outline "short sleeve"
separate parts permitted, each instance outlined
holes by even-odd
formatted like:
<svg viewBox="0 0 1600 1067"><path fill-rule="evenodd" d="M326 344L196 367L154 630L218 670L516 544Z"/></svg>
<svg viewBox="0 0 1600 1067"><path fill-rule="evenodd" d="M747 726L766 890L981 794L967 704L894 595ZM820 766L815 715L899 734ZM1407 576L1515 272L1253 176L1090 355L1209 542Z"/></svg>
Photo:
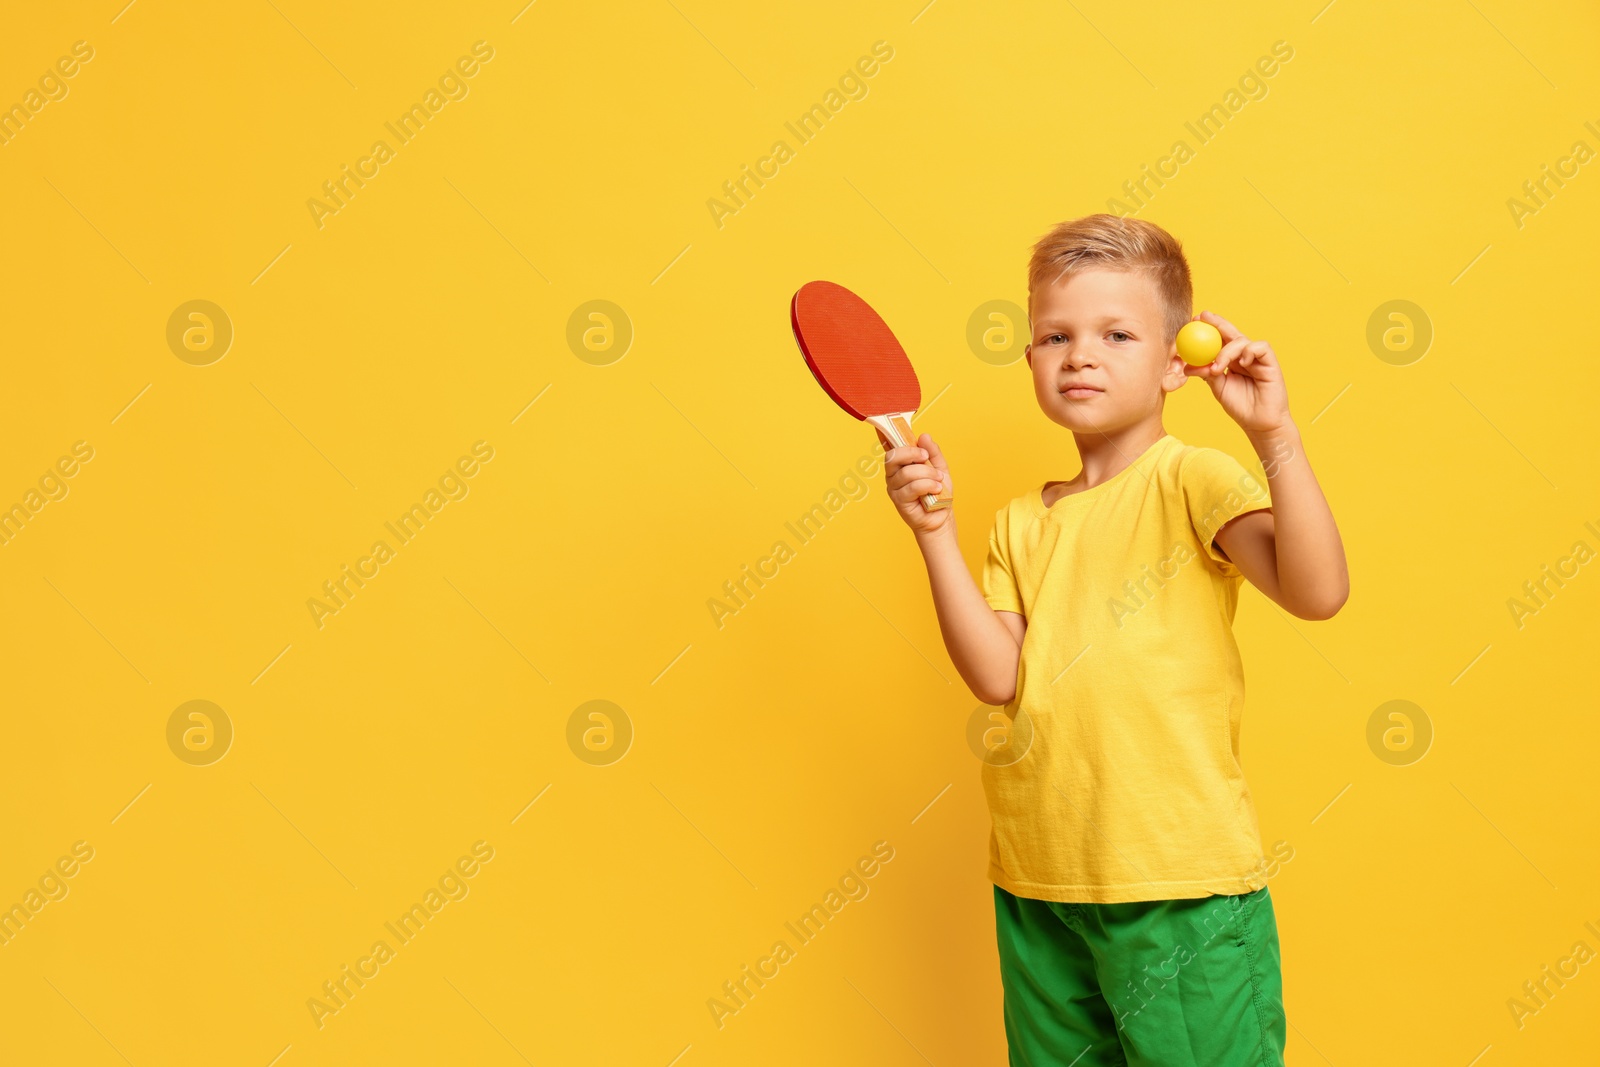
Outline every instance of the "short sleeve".
<svg viewBox="0 0 1600 1067"><path fill-rule="evenodd" d="M982 575L982 587L986 602L994 610L1024 614L1010 553L1009 524L1009 508L1003 508L996 515L988 540L988 552Z"/></svg>
<svg viewBox="0 0 1600 1067"><path fill-rule="evenodd" d="M1243 466L1227 452L1214 448L1198 447L1185 457L1180 468L1180 479L1190 522L1201 545L1218 570L1226 577L1240 576L1241 572L1213 542L1217 532L1231 520L1247 512L1271 508L1270 492L1265 482Z"/></svg>

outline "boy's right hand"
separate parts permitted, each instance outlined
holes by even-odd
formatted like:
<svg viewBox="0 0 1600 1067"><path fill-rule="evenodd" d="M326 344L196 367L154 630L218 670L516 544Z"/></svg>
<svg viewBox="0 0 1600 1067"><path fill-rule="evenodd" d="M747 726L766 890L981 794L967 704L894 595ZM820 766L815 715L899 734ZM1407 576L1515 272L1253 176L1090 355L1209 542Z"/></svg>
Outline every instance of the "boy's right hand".
<svg viewBox="0 0 1600 1067"><path fill-rule="evenodd" d="M953 488L949 468L939 448L928 433L920 435L915 445L890 449L884 456L885 481L888 493L901 517L917 535L937 532L953 522L953 506L930 511L923 506L922 497L930 494L937 495L944 488Z"/></svg>

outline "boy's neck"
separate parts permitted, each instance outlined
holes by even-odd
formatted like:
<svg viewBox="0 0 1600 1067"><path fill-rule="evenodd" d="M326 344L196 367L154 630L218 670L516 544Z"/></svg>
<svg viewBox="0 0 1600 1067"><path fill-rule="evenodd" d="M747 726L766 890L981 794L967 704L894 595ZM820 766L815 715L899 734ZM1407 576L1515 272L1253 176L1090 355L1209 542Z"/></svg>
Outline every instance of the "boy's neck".
<svg viewBox="0 0 1600 1067"><path fill-rule="evenodd" d="M1062 496L1092 488L1108 480L1127 468L1145 452L1167 434L1159 416L1118 430L1086 433L1073 432L1082 465L1079 475L1069 482L1049 483L1055 492L1046 494L1047 503Z"/></svg>

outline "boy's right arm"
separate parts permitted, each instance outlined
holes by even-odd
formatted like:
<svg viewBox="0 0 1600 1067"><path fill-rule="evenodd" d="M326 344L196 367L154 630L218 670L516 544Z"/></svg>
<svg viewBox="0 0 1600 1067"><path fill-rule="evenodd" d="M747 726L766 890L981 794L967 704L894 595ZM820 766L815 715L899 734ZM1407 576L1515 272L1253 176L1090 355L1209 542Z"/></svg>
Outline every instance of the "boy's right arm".
<svg viewBox="0 0 1600 1067"><path fill-rule="evenodd" d="M1026 627L1024 616L1013 612L997 611L989 606L962 558L957 541L953 506L927 512L920 498L951 484L948 465L930 435L922 434L916 445L892 449L884 455L886 486L898 512L912 530L925 561L942 636L951 659L972 693L988 705L1006 705L1014 698L1021 645Z"/></svg>

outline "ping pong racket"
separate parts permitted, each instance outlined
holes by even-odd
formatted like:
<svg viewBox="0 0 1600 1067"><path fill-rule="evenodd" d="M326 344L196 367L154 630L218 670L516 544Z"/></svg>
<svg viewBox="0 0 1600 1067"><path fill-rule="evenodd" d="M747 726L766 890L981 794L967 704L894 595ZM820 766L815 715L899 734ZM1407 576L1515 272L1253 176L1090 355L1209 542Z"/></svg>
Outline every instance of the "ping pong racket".
<svg viewBox="0 0 1600 1067"><path fill-rule="evenodd" d="M791 300L791 324L799 349L822 389L846 412L873 425L893 448L914 445L917 437L910 424L921 401L920 385L905 351L882 318L864 300L842 285L818 279L802 286ZM924 494L921 501L927 511L950 506L953 500L948 487L936 495Z"/></svg>

